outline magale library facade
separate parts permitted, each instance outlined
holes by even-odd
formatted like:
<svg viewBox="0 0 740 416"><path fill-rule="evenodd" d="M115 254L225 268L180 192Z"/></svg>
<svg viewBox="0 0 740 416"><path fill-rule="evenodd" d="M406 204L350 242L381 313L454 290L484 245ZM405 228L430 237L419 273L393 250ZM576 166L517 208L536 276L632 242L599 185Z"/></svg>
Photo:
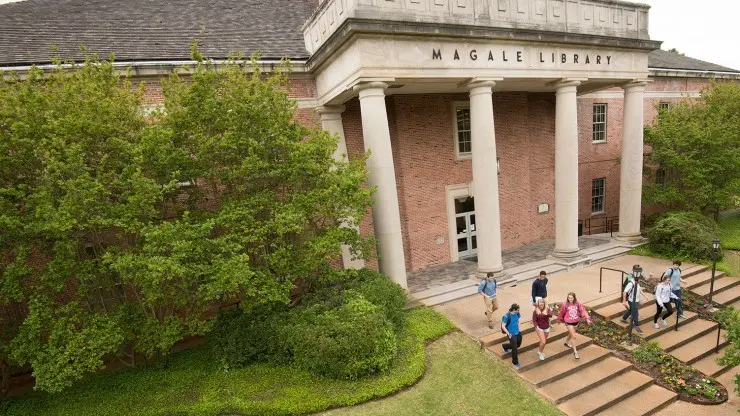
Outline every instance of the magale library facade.
<svg viewBox="0 0 740 416"><path fill-rule="evenodd" d="M55 44L62 55L79 56L78 44L86 44L90 51L116 54L117 66L133 68L136 77L147 82L147 103L155 106L161 99L159 79L177 66L187 64L188 46L194 37L201 38L204 55L217 61L236 51L251 53L261 49L261 64L268 69L283 57L293 61L292 94L298 101L298 118L304 123L318 123L340 139L335 157L353 159L368 151L369 184L377 188L372 213L361 222L361 232L376 235L378 257L370 263L406 288L407 273L475 256L478 274L503 274L502 251L545 239L556 240L552 257L568 265L583 261L578 238L585 224L619 224L615 237L629 242L641 240L643 166L643 129L661 110L681 100L696 98L711 79L740 80L740 72L659 49L661 42L649 38L649 5L613 0L261 0L173 1L169 2L80 0L61 2L29 0L0 6L6 31L0 34L0 69L23 71L33 64L48 65L49 45ZM344 267L360 267L364 264L345 252Z"/></svg>

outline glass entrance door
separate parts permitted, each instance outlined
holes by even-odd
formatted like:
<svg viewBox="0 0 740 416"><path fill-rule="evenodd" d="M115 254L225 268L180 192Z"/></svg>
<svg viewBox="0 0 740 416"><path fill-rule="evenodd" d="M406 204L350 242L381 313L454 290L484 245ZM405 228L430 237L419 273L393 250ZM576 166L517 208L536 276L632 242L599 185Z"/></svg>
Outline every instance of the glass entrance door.
<svg viewBox="0 0 740 416"><path fill-rule="evenodd" d="M455 199L455 215L457 243L458 254L460 258L468 257L476 255L477 251L476 230L474 203L474 198L470 197Z"/></svg>

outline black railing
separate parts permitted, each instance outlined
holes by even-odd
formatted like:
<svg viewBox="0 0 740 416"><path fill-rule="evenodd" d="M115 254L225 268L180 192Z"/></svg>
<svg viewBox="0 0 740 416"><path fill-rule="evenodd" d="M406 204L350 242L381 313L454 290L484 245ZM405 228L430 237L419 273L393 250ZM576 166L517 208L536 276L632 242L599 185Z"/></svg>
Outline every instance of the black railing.
<svg viewBox="0 0 740 416"><path fill-rule="evenodd" d="M723 324L719 323L718 324L717 340L715 350L715 354L719 354L719 348L721 332L722 325Z"/></svg>
<svg viewBox="0 0 740 416"><path fill-rule="evenodd" d="M589 218L583 221L583 233L587 235L606 233L610 233L610 236L613 237L614 232L619 230L619 216L603 216L601 217ZM641 221L645 221L645 214L641 214Z"/></svg>
<svg viewBox="0 0 740 416"><path fill-rule="evenodd" d="M620 272L621 274L621 283L620 288L624 286L624 281L625 277L628 273L621 270L604 267L600 267L600 282L599 293L602 293L602 287L603 271L606 270Z"/></svg>

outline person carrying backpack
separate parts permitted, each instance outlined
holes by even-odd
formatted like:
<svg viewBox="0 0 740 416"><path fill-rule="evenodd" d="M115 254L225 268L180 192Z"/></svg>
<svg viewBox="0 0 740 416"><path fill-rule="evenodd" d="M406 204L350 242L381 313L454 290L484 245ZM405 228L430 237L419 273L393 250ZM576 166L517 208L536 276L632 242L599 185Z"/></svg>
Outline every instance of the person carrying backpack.
<svg viewBox="0 0 740 416"><path fill-rule="evenodd" d="M639 326L639 305L640 299L644 296L642 292L642 288L637 281L636 283L633 273L627 275L627 282L622 291L622 303L627 310L619 321L625 324L627 323L627 318L631 316L634 330L638 333L643 333L642 329ZM633 271L643 269L638 265L633 266ZM650 277L652 277L653 273L650 273Z"/></svg>
<svg viewBox="0 0 740 416"><path fill-rule="evenodd" d="M522 337L519 326L520 316L520 308L518 304L512 304L509 310L502 319L502 332L508 336L508 347L505 342L502 346L505 355L511 349L512 363L517 370L520 368L518 357L518 349L521 345L522 341Z"/></svg>
<svg viewBox="0 0 740 416"><path fill-rule="evenodd" d="M681 283L685 282L681 276L681 268L682 262L678 260L674 260L671 268L667 269L663 276L666 276L670 278L670 287L672 292L675 296L675 300L677 313L679 318L685 319L683 312L684 312L683 304L682 299L682 294Z"/></svg>
<svg viewBox="0 0 740 416"><path fill-rule="evenodd" d="M494 321L493 314L498 308L498 304L496 299L497 291L497 283L492 272L488 272L485 279L481 281L478 287L478 293L482 295L486 309L485 314L487 316L489 329L494 329Z"/></svg>

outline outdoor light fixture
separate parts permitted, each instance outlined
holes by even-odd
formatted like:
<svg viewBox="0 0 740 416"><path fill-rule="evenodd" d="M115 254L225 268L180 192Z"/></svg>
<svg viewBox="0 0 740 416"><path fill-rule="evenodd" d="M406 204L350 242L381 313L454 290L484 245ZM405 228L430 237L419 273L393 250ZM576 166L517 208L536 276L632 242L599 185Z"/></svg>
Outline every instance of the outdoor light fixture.
<svg viewBox="0 0 740 416"><path fill-rule="evenodd" d="M634 275L635 279L640 279L638 278L642 277L643 269L640 265L635 265L633 268L633 277Z"/></svg>
<svg viewBox="0 0 740 416"><path fill-rule="evenodd" d="M712 270L710 288L709 298L708 303L704 306L707 308L712 308L712 303L713 291L715 278L717 257L720 246L720 240L717 238L715 238L712 243L713 252L712 259Z"/></svg>

